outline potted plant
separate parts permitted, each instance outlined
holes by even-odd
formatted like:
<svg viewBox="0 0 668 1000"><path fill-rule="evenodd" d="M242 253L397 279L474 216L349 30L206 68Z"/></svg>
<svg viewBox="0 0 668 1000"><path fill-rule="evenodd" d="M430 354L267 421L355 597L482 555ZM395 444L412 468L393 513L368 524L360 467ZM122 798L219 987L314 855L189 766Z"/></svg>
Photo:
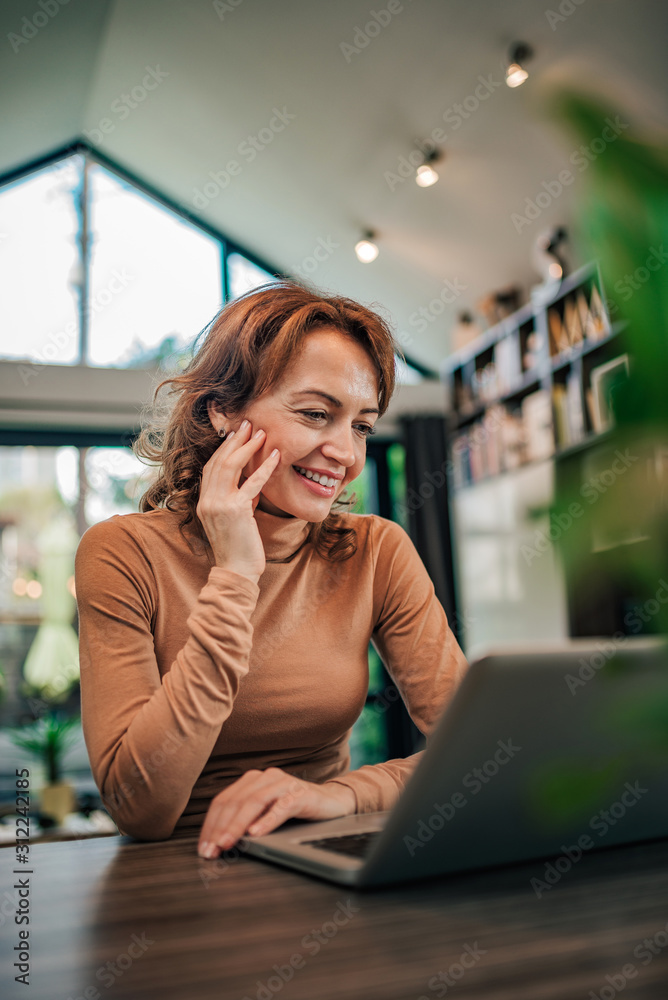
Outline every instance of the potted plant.
<svg viewBox="0 0 668 1000"><path fill-rule="evenodd" d="M15 746L25 750L44 764L46 775L46 782L40 794L42 813L51 816L59 826L67 814L74 811L77 797L71 784L63 780L63 760L66 752L76 739L78 726L80 721L78 717L59 719L54 711L32 723L10 733L10 737Z"/></svg>

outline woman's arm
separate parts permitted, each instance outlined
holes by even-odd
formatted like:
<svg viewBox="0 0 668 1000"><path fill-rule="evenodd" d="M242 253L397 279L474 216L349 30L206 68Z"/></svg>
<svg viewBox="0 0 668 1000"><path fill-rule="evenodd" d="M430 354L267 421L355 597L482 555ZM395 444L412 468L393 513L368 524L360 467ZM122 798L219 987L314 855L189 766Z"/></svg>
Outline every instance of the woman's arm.
<svg viewBox="0 0 668 1000"><path fill-rule="evenodd" d="M253 436L247 420L236 435L231 431L203 467L197 511L216 562L187 621L189 637L171 665L157 663L152 626L157 609L158 593L149 554L122 518L113 518L88 530L80 541L75 568L80 624L80 648L83 727L94 777L109 810L122 831L144 839L163 839L170 836L209 757L225 720L230 715L242 676L248 671L252 639L251 615L259 595L258 582L267 563L254 515L261 490L275 469L279 458L277 449L239 486L243 468L261 446L266 432L259 428ZM173 627L182 635L184 622L174 619ZM175 583L181 567L173 565ZM159 598L168 602L171 595L162 593Z"/></svg>
<svg viewBox="0 0 668 1000"><path fill-rule="evenodd" d="M143 840L169 838L234 704L241 678L247 673L253 633L250 618L259 594L259 585L240 574L214 566L186 623L190 635L166 674L160 676L151 626L156 612L157 589L149 554L121 516L93 526L83 535L77 552L75 570L79 620L83 729L94 777L106 807L122 831Z"/></svg>
<svg viewBox="0 0 668 1000"><path fill-rule="evenodd" d="M452 697L467 669L467 662L450 628L443 608L436 596L433 584L411 539L399 524L376 517L372 532L372 547L376 564L374 579L374 630L372 639L413 721L427 741L441 713ZM356 812L384 811L392 808L422 755L422 751L405 758L399 758L375 765L365 765L327 783L343 784L354 791L356 798Z"/></svg>

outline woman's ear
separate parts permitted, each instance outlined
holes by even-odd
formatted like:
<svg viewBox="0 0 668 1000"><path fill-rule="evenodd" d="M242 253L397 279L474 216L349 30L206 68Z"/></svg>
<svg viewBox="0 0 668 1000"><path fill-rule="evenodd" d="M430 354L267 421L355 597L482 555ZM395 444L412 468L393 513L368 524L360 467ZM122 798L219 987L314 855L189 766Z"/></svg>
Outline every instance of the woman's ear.
<svg viewBox="0 0 668 1000"><path fill-rule="evenodd" d="M217 403L213 400L207 400L207 410L210 421L214 429L217 433L227 426L225 414Z"/></svg>

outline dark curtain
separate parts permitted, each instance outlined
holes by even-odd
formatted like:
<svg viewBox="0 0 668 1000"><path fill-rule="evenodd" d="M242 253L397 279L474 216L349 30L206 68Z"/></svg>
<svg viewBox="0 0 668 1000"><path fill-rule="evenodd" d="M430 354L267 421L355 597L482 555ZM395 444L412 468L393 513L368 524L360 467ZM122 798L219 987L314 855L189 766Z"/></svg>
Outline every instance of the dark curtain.
<svg viewBox="0 0 668 1000"><path fill-rule="evenodd" d="M417 416L401 418L405 447L406 501L409 534L433 582L436 594L446 613L450 625L457 639L461 638L457 610L453 552L448 493L450 482L447 472L447 448L445 419L441 416Z"/></svg>

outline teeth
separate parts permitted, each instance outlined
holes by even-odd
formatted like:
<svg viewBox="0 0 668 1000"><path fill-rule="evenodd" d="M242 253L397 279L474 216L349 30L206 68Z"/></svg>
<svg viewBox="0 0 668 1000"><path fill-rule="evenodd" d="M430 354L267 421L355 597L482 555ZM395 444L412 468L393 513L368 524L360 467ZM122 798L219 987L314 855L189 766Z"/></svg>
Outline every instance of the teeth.
<svg viewBox="0 0 668 1000"><path fill-rule="evenodd" d="M337 481L335 478L329 477L315 473L302 467L296 466L297 470L303 475L312 480L320 484L328 487L332 487L336 485Z"/></svg>

